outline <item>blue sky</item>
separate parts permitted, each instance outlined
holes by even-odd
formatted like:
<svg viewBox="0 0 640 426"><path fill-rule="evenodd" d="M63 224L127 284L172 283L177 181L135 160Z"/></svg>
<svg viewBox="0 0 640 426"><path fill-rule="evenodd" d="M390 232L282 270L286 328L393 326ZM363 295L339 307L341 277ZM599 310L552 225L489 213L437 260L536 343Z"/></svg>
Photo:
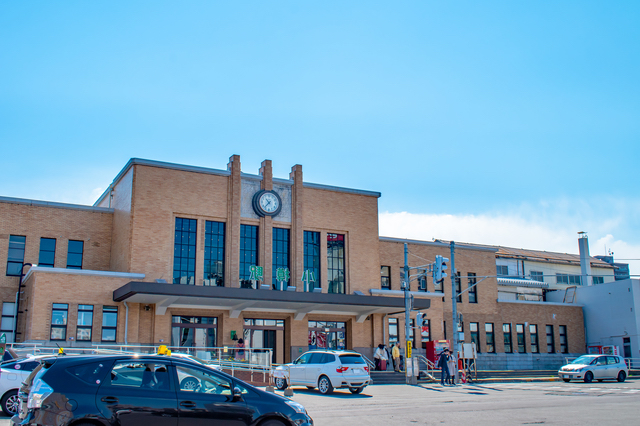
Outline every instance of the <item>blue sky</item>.
<svg viewBox="0 0 640 426"><path fill-rule="evenodd" d="M576 231L589 231L592 254L603 254L606 246L619 258L640 258L640 199L637 173L640 146L640 1L563 1L523 2L505 1L420 1L389 2L215 1L40 1L0 2L0 195L91 204L131 156L224 169L230 154L240 154L245 172L256 173L263 158L273 159L275 175L286 178L292 165L302 163L306 181L380 191L381 234L428 239L439 238L577 253Z"/></svg>

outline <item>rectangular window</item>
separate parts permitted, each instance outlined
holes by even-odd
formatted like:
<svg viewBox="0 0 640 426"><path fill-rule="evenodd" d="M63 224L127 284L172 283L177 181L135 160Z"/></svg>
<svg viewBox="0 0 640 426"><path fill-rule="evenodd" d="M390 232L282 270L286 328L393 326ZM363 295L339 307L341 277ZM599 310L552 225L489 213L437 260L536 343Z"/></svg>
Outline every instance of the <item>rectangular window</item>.
<svg viewBox="0 0 640 426"><path fill-rule="evenodd" d="M546 325L546 331L547 349L547 353L551 353L549 354L555 353L555 349L554 334L553 325Z"/></svg>
<svg viewBox="0 0 640 426"><path fill-rule="evenodd" d="M345 255L344 251L345 247L345 242L344 235L338 234L328 233L327 236L328 288L328 293L336 293L345 294Z"/></svg>
<svg viewBox="0 0 640 426"><path fill-rule="evenodd" d="M172 331L171 346L190 347L204 347L211 348L216 347L217 325L217 317L202 317L180 316L172 316Z"/></svg>
<svg viewBox="0 0 640 426"><path fill-rule="evenodd" d="M83 252L84 242L76 240L69 240L68 243L67 266L68 269L82 269L83 263Z"/></svg>
<svg viewBox="0 0 640 426"><path fill-rule="evenodd" d="M594 285L597 284L603 284L604 282L604 277L602 276L593 276L592 279Z"/></svg>
<svg viewBox="0 0 640 426"><path fill-rule="evenodd" d="M286 290L288 285L290 285L290 281L278 281L278 277L277 275L278 269L284 270L285 269L290 270L290 230L288 229L274 227L272 230L272 285L273 289L279 289ZM284 278L284 274L281 273L280 279Z"/></svg>
<svg viewBox="0 0 640 426"><path fill-rule="evenodd" d="M478 331L479 325L477 322L470 322L469 324L470 336L471 342L475 342L477 352L480 353L479 335Z"/></svg>
<svg viewBox="0 0 640 426"><path fill-rule="evenodd" d="M2 305L2 315L0 328L0 332L6 334L6 343L13 343L14 341L13 335L14 327L14 322L15 310L16 306L15 302L4 302Z"/></svg>
<svg viewBox="0 0 640 426"><path fill-rule="evenodd" d="M94 305L78 305L77 333L76 340L79 341L91 341L92 336L93 314Z"/></svg>
<svg viewBox="0 0 640 426"><path fill-rule="evenodd" d="M517 342L518 352L521 353L526 353L525 340L524 329L524 325L522 324L516 324Z"/></svg>
<svg viewBox="0 0 640 426"><path fill-rule="evenodd" d="M102 342L116 342L117 338L117 330L118 310L117 306L103 306L102 331Z"/></svg>
<svg viewBox="0 0 640 426"><path fill-rule="evenodd" d="M531 324L530 326L529 324L529 328L531 343L531 353L539 353L538 338L537 325L535 325Z"/></svg>
<svg viewBox="0 0 640 426"><path fill-rule="evenodd" d="M56 239L52 238L40 238L40 250L39 257L38 266L43 267L54 267L55 259Z"/></svg>
<svg viewBox="0 0 640 426"><path fill-rule="evenodd" d="M66 340L66 336L68 315L68 304L53 303L52 308L52 316L51 323L50 340Z"/></svg>
<svg viewBox="0 0 640 426"><path fill-rule="evenodd" d="M258 286L257 280L251 280L251 266L258 266L258 226L241 224L240 235L240 288L257 288Z"/></svg>
<svg viewBox="0 0 640 426"><path fill-rule="evenodd" d="M507 353L512 353L513 351L512 343L511 324L503 324L504 352Z"/></svg>
<svg viewBox="0 0 640 426"><path fill-rule="evenodd" d="M530 271L530 275L531 279L535 281L544 282L544 276L543 272L537 271Z"/></svg>
<svg viewBox="0 0 640 426"><path fill-rule="evenodd" d="M462 303L462 295L460 294L462 290L461 289L461 274L460 272L456 272L455 276L455 280L456 294L458 294L457 299L457 303Z"/></svg>
<svg viewBox="0 0 640 426"><path fill-rule="evenodd" d="M556 273L557 282L558 284L575 285L582 285L581 275L570 275L566 274Z"/></svg>
<svg viewBox="0 0 640 426"><path fill-rule="evenodd" d="M389 343L397 343L398 341L398 319L396 318L389 318L388 321Z"/></svg>
<svg viewBox="0 0 640 426"><path fill-rule="evenodd" d="M473 286L476 284L476 273L469 272L468 275L469 276L468 280L469 292L468 290L469 296L469 303L476 303L478 302L477 295L477 286Z"/></svg>
<svg viewBox="0 0 640 426"><path fill-rule="evenodd" d="M204 264L204 274L203 285L208 286L224 286L225 246L226 226L225 222L205 221L205 241Z"/></svg>
<svg viewBox="0 0 640 426"><path fill-rule="evenodd" d="M568 353L568 343L566 325L560 325L559 328L559 334L560 352L563 353Z"/></svg>
<svg viewBox="0 0 640 426"><path fill-rule="evenodd" d="M443 321L443 339L446 340L447 340L446 325L446 321Z"/></svg>
<svg viewBox="0 0 640 426"><path fill-rule="evenodd" d="M26 238L25 236L19 236L11 235L9 239L8 256L6 274L8 276L16 276L20 277L22 273L22 269L24 261Z"/></svg>
<svg viewBox="0 0 640 426"><path fill-rule="evenodd" d="M197 228L197 219L176 218L175 225L174 250L173 281L174 284L182 284L195 285L196 240Z"/></svg>
<svg viewBox="0 0 640 426"><path fill-rule="evenodd" d="M309 278L308 287L308 291L312 291L316 288L321 288L320 263L320 233L312 231L304 231L304 267L305 271L309 271L308 278Z"/></svg>
<svg viewBox="0 0 640 426"><path fill-rule="evenodd" d="M501 265L497 265L496 267L498 276L507 276L508 274L508 266Z"/></svg>
<svg viewBox="0 0 640 426"><path fill-rule="evenodd" d="M491 353L495 353L494 327L493 323L485 323L486 345L486 352Z"/></svg>
<svg viewBox="0 0 640 426"><path fill-rule="evenodd" d="M390 274L390 267L388 266L381 266L381 289L385 289L389 290L391 289Z"/></svg>

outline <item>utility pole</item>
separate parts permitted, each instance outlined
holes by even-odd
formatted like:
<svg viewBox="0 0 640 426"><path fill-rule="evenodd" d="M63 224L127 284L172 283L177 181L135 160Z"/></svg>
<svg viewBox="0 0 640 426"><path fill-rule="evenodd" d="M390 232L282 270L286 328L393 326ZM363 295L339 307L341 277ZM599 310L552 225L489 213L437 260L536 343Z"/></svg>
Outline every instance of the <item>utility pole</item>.
<svg viewBox="0 0 640 426"><path fill-rule="evenodd" d="M405 351L406 355L405 360L405 370L408 374L411 365L411 377L406 373L406 384L415 384L415 372L413 372L412 355L412 348L410 348L410 337L411 333L410 314L412 308L412 304L409 284L410 282L410 274L409 276L410 269L408 265L408 246L406 242L404 245L404 286L405 316Z"/></svg>
<svg viewBox="0 0 640 426"><path fill-rule="evenodd" d="M456 361L453 372L455 380L457 381L458 371L458 358L459 354L458 345L458 324L457 305L456 282L457 275L455 267L455 242L451 240L450 245L451 272L452 298L452 314L453 320L452 325L453 329L452 336L452 350Z"/></svg>

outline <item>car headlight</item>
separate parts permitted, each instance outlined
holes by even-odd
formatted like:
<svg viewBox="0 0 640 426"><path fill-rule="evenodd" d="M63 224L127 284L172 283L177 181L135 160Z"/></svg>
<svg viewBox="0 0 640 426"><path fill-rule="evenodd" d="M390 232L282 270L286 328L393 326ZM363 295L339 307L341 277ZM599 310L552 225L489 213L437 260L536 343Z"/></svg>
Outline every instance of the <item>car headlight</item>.
<svg viewBox="0 0 640 426"><path fill-rule="evenodd" d="M289 400L284 402L298 413L303 414L307 414L306 410L304 406L294 401Z"/></svg>
<svg viewBox="0 0 640 426"><path fill-rule="evenodd" d="M27 408L30 409L37 409L41 408L43 400L53 393L53 389L45 382L41 379L38 379L33 385L30 392L28 397Z"/></svg>

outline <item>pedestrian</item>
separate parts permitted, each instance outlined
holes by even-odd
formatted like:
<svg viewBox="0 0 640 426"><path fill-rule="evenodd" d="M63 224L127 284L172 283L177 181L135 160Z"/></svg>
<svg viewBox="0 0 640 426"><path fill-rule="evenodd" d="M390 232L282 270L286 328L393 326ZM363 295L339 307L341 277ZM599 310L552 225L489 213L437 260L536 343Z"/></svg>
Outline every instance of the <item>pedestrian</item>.
<svg viewBox="0 0 640 426"><path fill-rule="evenodd" d="M387 370L386 369L386 363L388 359L387 356L386 351L383 344L379 344L374 354L374 360L376 364L376 370L381 371Z"/></svg>
<svg viewBox="0 0 640 426"><path fill-rule="evenodd" d="M245 351L244 350L245 346L244 341L241 337L236 346L235 359L238 360L244 360Z"/></svg>
<svg viewBox="0 0 640 426"><path fill-rule="evenodd" d="M449 355L449 351L446 347L443 352L440 354L437 367L441 368L441 385L444 386L447 381L448 383L449 373L448 367Z"/></svg>
<svg viewBox="0 0 640 426"><path fill-rule="evenodd" d="M400 370L400 352L399 348L397 344L394 344L392 348L392 355L394 371L399 372Z"/></svg>
<svg viewBox="0 0 640 426"><path fill-rule="evenodd" d="M454 373L456 370L455 365L456 361L454 356L452 355L454 354L450 354L449 357L448 363L449 377L449 384L454 386L456 385L455 381L456 377Z"/></svg>

